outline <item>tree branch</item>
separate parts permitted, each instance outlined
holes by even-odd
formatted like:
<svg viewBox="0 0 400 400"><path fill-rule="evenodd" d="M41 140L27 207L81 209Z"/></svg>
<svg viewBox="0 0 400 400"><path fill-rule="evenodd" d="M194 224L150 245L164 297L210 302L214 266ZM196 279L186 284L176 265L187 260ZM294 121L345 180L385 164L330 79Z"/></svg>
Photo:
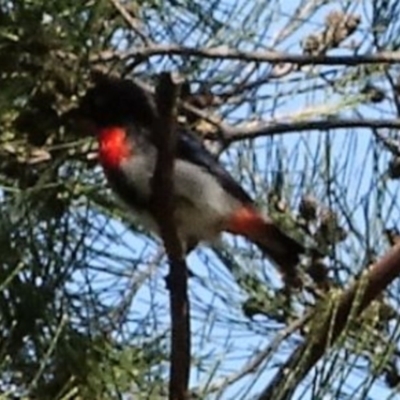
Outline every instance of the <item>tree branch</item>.
<svg viewBox="0 0 400 400"><path fill-rule="evenodd" d="M170 263L170 272L168 282L170 294L171 322L172 326L170 379L169 386L169 400L188 400L188 387L190 368L190 330L189 301L187 291L187 269L182 244L178 235L173 217L174 213L173 193L174 189L173 176L176 142L175 124L176 118L176 106L179 95L180 86L172 76L166 73L161 75L156 92L157 107L159 115L153 130L154 138L158 151L158 155L152 185L152 209L158 223L160 231Z"/></svg>
<svg viewBox="0 0 400 400"><path fill-rule="evenodd" d="M273 379L259 397L259 400L290 400L297 387L324 354L327 349L334 344L351 319L359 316L362 312L400 273L400 243L398 243L378 262L369 269L340 296L334 306L329 308L327 315L322 315L317 310L314 321L316 326L311 332L308 339L296 349L280 369ZM321 322L317 321L323 318Z"/></svg>
<svg viewBox="0 0 400 400"><path fill-rule="evenodd" d="M299 133L313 130L320 131L332 129L349 129L353 128L378 129L400 129L400 119L374 119L340 118L312 119L290 120L285 122L277 121L268 121L252 122L247 124L235 126L230 125L220 120L216 115L200 109L177 98L177 103L182 105L184 109L193 113L216 127L214 132L204 133L203 138L211 140L221 140L226 145L239 141L249 139L254 139L259 137L295 133ZM134 82L145 91L154 94L153 87L136 78ZM93 68L95 72L103 69Z"/></svg>
<svg viewBox="0 0 400 400"><path fill-rule="evenodd" d="M400 62L400 52L383 52L372 54L331 56L321 55L294 54L279 52L274 50L254 51L243 52L223 46L212 48L200 48L181 46L176 44L162 45L154 45L134 48L124 52L112 51L106 51L94 57L91 61L96 62L103 62L119 60L126 60L137 57L146 58L165 55L171 56L198 57L210 59L225 59L252 62L265 62L273 64L289 63L301 66L306 65L335 65L358 66L364 64L394 64Z"/></svg>
<svg viewBox="0 0 400 400"><path fill-rule="evenodd" d="M288 122L262 122L258 124L251 124L247 127L231 127L224 124L223 131L223 136L227 144L246 139L252 139L263 136L270 136L279 134L296 133L313 130L324 130L335 129L358 128L381 129L383 128L392 129L400 129L400 119L328 119L324 120L307 120ZM219 138L213 133L206 135L207 139L215 139Z"/></svg>

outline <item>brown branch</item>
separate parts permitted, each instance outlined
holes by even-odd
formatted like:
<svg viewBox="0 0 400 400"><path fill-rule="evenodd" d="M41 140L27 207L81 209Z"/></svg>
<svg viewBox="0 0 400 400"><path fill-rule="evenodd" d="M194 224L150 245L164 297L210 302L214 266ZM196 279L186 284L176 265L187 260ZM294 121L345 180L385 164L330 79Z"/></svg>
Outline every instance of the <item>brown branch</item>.
<svg viewBox="0 0 400 400"><path fill-rule="evenodd" d="M249 139L254 139L258 137L296 133L314 130L319 131L333 129L349 129L354 128L375 129L400 129L400 119L343 119L335 118L312 120L305 120L281 122L277 121L261 121L258 123L252 123L241 126L232 126L223 122L214 114L198 108L192 105L178 99L177 101L186 111L190 111L198 117L205 120L215 127L215 131L204 134L204 139L215 140L221 140L226 145L239 141ZM149 85L135 78L135 82L144 90L154 94L153 88Z"/></svg>
<svg viewBox="0 0 400 400"><path fill-rule="evenodd" d="M176 106L179 95L180 85L171 75L166 73L161 75L156 92L157 107L159 115L153 130L154 138L158 151L158 155L152 185L152 209L158 223L160 231L169 260L170 268L168 283L170 294L171 322L172 326L171 341L171 360L169 390L169 400L188 400L188 387L190 368L190 330L189 303L187 291L187 269L182 244L178 236L173 215L174 206L173 199L173 171L175 155L176 141L175 125L176 121Z"/></svg>
<svg viewBox="0 0 400 400"><path fill-rule="evenodd" d="M124 52L112 51L106 51L92 58L92 62L102 62L120 60L126 60L138 57L143 58L147 58L165 55L169 56L198 57L210 59L226 59L260 63L265 62L273 64L288 63L295 64L300 66L307 65L335 65L358 66L362 64L394 64L400 62L400 52L381 52L373 54L351 55L331 56L321 55L292 54L280 52L274 50L254 51L243 52L223 46L212 48L201 48L187 47L174 44L166 45L161 44L142 47L137 47Z"/></svg>
<svg viewBox="0 0 400 400"><path fill-rule="evenodd" d="M348 288L338 299L335 307L331 307L327 316L320 313L314 317L316 321L323 319L324 320L316 324L316 329L312 330L309 338L294 351L287 361L283 364L278 372L259 397L258 400L290 400L298 385L306 376L324 354L329 347L333 345L344 330L351 319L359 316L362 312L400 273L400 243L397 243L381 260L376 263Z"/></svg>
<svg viewBox="0 0 400 400"><path fill-rule="evenodd" d="M343 129L350 128L359 128L380 129L384 128L391 129L400 129L400 119L327 119L325 120L306 120L290 122L264 122L257 124L252 124L248 127L234 127L224 126L223 133L224 140L228 143L246 139L252 139L263 136L270 136L278 134L296 133L313 130ZM216 135L212 133L205 137L209 139L217 139Z"/></svg>

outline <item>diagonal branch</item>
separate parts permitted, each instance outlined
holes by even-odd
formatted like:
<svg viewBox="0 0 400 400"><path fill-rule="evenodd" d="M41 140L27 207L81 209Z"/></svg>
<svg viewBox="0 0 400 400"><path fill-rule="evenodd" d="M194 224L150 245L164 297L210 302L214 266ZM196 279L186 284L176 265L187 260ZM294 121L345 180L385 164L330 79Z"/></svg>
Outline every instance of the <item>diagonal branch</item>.
<svg viewBox="0 0 400 400"><path fill-rule="evenodd" d="M174 189L173 180L173 173L176 143L176 135L175 128L177 99L179 95L180 86L172 76L166 73L161 75L156 94L158 117L153 130L154 140L157 146L158 154L152 185L152 210L156 218L168 257L170 265L169 284L172 332L171 337L171 360L169 390L169 400L188 400L188 387L190 368L190 332L189 301L187 291L187 269L182 244L178 235L173 216L173 193Z"/></svg>
<svg viewBox="0 0 400 400"><path fill-rule="evenodd" d="M324 354L330 346L332 346L345 329L350 319L358 317L362 312L394 279L400 275L400 243L398 243L380 261L376 263L348 288L339 298L335 307L331 307L324 319L318 325L318 329L313 330L309 338L294 351L259 397L259 400L290 400L297 387ZM322 319L319 312L315 319Z"/></svg>

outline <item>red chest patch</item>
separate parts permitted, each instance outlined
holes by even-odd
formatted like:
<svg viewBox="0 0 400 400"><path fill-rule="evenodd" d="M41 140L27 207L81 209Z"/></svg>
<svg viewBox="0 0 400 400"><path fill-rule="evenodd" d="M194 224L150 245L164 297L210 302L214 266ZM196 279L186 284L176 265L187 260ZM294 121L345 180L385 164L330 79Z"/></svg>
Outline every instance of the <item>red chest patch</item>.
<svg viewBox="0 0 400 400"><path fill-rule="evenodd" d="M106 128L101 130L99 136L99 158L102 165L107 168L118 168L123 160L127 158L132 155L132 147L127 138L125 129L118 127L112 127L110 128Z"/></svg>

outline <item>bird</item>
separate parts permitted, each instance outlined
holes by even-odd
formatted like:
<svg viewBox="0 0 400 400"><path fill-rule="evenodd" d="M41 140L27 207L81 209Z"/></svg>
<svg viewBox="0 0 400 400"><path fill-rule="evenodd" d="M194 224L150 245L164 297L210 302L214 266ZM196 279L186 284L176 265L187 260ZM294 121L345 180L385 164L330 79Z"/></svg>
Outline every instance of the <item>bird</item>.
<svg viewBox="0 0 400 400"><path fill-rule="evenodd" d="M301 255L305 253L304 246L281 229L271 218L261 212L252 198L205 146L200 138L184 126L178 124L176 152L173 162L173 216L178 236L186 249L193 249L199 243L211 243L224 232L241 236L257 245L265 255L288 280L296 278ZM110 187L129 212L136 216L142 226L159 235L159 228L151 210L152 180L157 159L157 149L152 128L158 116L157 108L154 96L130 79L103 75L80 99L75 115L89 124L88 133L97 137L98 145L98 158Z"/></svg>

